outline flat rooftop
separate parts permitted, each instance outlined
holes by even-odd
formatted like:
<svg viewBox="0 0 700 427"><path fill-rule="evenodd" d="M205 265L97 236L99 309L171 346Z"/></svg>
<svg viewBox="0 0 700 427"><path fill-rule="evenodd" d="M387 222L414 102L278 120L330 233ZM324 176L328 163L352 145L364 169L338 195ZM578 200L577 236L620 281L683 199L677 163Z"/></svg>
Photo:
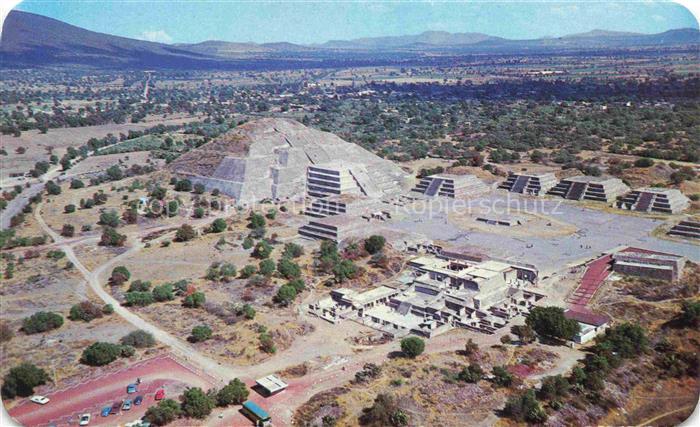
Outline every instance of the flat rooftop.
<svg viewBox="0 0 700 427"><path fill-rule="evenodd" d="M288 384L275 375L270 375L256 380L256 384L263 388L270 393L274 393L283 390L288 387Z"/></svg>

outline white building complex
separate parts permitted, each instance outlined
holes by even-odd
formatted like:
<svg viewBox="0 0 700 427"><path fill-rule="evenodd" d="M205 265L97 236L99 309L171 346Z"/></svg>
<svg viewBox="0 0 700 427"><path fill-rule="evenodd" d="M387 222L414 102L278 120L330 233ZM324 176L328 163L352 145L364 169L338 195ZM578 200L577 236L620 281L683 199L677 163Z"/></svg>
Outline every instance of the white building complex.
<svg viewBox="0 0 700 427"><path fill-rule="evenodd" d="M555 186L547 194L560 196L566 199L573 200L587 200L604 202L610 204L616 201L620 197L631 189L618 178L589 176L576 176L563 179Z"/></svg>
<svg viewBox="0 0 700 427"><path fill-rule="evenodd" d="M508 190L508 191L516 193L539 196L546 194L549 190L555 186L557 182L555 175L552 173L532 174L516 173L511 173L505 181L499 185L499 188Z"/></svg>
<svg viewBox="0 0 700 427"><path fill-rule="evenodd" d="M486 333L492 333L507 324L510 318L529 312L535 302L544 296L528 288L536 281L537 273L533 267L509 263L492 259L473 261L446 256L424 255L410 261L408 273L403 280L362 292L349 289L332 290L331 295L309 306L310 312L333 323L346 319L353 320L394 336L401 336L412 333L429 337L442 333L455 327L462 327Z"/></svg>
<svg viewBox="0 0 700 427"><path fill-rule="evenodd" d="M633 191L624 196L617 204L619 208L642 212L653 212L673 214L682 213L689 205L689 199L676 189L652 188L642 188Z"/></svg>

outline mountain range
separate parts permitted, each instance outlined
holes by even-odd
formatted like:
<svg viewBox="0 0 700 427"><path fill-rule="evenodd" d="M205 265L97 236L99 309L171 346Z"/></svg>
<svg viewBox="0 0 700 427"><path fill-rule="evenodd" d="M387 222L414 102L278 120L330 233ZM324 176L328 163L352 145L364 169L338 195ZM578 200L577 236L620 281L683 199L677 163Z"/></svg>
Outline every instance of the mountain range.
<svg viewBox="0 0 700 427"><path fill-rule="evenodd" d="M695 46L700 45L700 31L691 28L677 29L655 34L648 34L595 30L585 33L559 37L524 40L512 40L480 33L452 33L440 31L429 31L416 35L363 38L351 40L334 40L319 44L303 45L288 43L241 43L213 40L196 43L164 44L111 35L87 30L45 16L12 10L5 21L0 42L0 59L3 68L35 66L66 66L77 65L107 68L160 68L185 69L284 68L307 66L326 66L376 64L420 58L470 54L490 54L543 53L557 51L578 51L642 47Z"/></svg>

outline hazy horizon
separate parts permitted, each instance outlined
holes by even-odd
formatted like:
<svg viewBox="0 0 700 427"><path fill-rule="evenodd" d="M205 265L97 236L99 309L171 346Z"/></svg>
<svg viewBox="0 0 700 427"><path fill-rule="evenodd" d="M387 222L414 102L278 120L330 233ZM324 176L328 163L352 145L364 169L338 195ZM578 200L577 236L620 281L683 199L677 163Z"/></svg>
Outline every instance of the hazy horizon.
<svg viewBox="0 0 700 427"><path fill-rule="evenodd" d="M479 33L510 39L534 39L584 33L594 30L629 32L652 34L680 28L698 28L698 23L690 11L678 4L663 2L633 3L584 3L574 2L552 3L452 3L318 2L206 2L186 3L165 1L143 2L124 1L84 2L46 2L38 0L27 0L14 9L50 17L88 30L126 37L172 44L179 43L198 43L212 40L242 43L263 43L286 42L308 45L319 44L334 40L415 35L430 31L443 31L453 33ZM566 19L575 14L576 20Z"/></svg>

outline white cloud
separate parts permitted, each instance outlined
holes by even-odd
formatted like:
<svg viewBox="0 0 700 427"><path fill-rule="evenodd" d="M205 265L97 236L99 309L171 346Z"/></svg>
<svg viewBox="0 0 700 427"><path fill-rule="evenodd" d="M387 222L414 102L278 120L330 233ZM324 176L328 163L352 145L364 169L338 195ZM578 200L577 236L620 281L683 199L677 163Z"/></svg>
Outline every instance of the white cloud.
<svg viewBox="0 0 700 427"><path fill-rule="evenodd" d="M168 43L172 43L173 39L166 31L162 30L145 30L137 37L140 39L153 42Z"/></svg>

